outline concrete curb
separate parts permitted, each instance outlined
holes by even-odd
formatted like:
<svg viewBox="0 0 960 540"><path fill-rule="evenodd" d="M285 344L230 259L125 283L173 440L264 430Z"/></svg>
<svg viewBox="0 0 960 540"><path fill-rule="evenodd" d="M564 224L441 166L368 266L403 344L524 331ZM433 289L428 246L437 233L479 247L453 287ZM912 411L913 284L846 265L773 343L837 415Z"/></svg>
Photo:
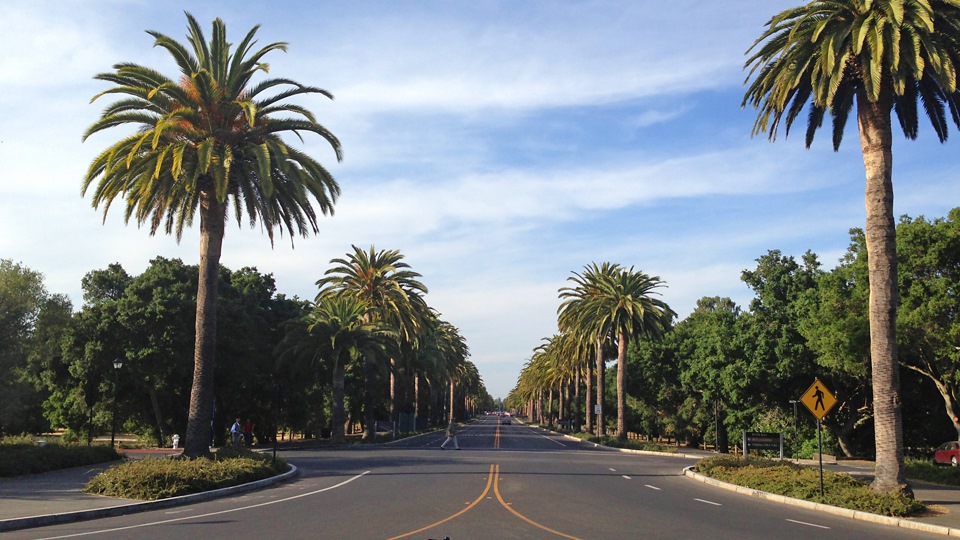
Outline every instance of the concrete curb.
<svg viewBox="0 0 960 540"><path fill-rule="evenodd" d="M582 439L566 434L559 433L548 429L540 427L542 430L557 434L567 440L576 441L598 447L606 448L624 453L664 457L670 457L690 459L702 459L708 456L703 456L680 453L659 452L611 447L605 446Z"/></svg>
<svg viewBox="0 0 960 540"><path fill-rule="evenodd" d="M828 505L784 496L761 491L720 481L700 474L693 471L693 466L683 468L684 476L700 481L705 484L761 499L797 507L813 510L873 523L948 536L960 537L960 529L908 520L908 519L885 516Z"/></svg>
<svg viewBox="0 0 960 540"><path fill-rule="evenodd" d="M291 470L283 474L268 478L235 486L199 493L151 501L129 503L103 508L46 515L0 520L0 532L10 531L29 528L109 517L119 516L153 510L173 507L205 501L263 488L285 481L298 475L299 471L296 466L290 464Z"/></svg>

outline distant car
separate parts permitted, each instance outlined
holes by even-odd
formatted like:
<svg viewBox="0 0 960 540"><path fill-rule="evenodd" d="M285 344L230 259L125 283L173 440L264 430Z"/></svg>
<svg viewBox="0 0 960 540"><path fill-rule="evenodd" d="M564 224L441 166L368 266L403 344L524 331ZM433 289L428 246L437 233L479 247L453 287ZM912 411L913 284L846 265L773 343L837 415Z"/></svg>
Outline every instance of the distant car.
<svg viewBox="0 0 960 540"><path fill-rule="evenodd" d="M501 423L503 425L511 425L511 418L508 416L504 416L503 418L502 416Z"/></svg>
<svg viewBox="0 0 960 540"><path fill-rule="evenodd" d="M934 462L938 464L948 464L955 467L960 463L960 442L956 441L953 441L944 443L938 447L934 454Z"/></svg>

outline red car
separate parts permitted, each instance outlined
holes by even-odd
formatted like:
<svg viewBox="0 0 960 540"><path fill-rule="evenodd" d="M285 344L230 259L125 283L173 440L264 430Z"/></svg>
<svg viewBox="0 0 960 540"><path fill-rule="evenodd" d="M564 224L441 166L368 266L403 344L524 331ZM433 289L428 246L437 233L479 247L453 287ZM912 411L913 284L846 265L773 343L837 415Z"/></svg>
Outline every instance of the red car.
<svg viewBox="0 0 960 540"><path fill-rule="evenodd" d="M949 464L955 467L960 463L960 442L956 441L953 441L944 443L938 447L934 454L934 463L941 464Z"/></svg>

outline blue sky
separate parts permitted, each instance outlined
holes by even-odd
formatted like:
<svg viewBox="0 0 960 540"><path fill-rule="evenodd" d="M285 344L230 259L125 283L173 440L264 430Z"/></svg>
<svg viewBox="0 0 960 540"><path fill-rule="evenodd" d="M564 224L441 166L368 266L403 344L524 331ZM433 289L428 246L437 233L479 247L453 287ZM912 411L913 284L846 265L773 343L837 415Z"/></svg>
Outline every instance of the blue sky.
<svg viewBox="0 0 960 540"><path fill-rule="evenodd" d="M833 152L826 131L806 150L800 129L789 139L750 138L755 112L742 109L745 53L771 15L797 4L792 1L569 1L193 2L5 0L0 13L0 199L0 255L43 273L50 292L67 294L78 308L82 301L80 281L85 273L119 261L129 273L140 273L156 255L197 263L199 230L187 230L181 243L123 223L121 211L103 217L79 191L90 160L122 133L98 134L82 144L81 136L108 101L88 103L105 86L91 77L124 60L148 65L173 77L175 65L144 31L150 28L184 41L188 10L208 29L214 17L224 18L232 42L260 23L259 42L287 41L289 52L269 54L270 74L329 89L336 99L299 99L342 141L345 157L341 164L318 137L295 143L327 165L343 189L334 217L322 219L319 236L279 239L273 249L259 227L227 228L222 263L234 269L250 265L275 276L279 292L312 300L317 278L353 245L400 250L430 290L427 301L462 332L491 395L505 397L534 348L556 331L557 291L572 273L593 262L611 261L636 268L664 280L663 298L684 318L702 296L729 296L746 308L751 296L739 274L772 248L798 257L809 248L831 267L847 248L848 229L864 223L863 171L854 121L839 152ZM959 201L957 134L944 146L923 126L918 142L894 139L896 214L943 216Z"/></svg>

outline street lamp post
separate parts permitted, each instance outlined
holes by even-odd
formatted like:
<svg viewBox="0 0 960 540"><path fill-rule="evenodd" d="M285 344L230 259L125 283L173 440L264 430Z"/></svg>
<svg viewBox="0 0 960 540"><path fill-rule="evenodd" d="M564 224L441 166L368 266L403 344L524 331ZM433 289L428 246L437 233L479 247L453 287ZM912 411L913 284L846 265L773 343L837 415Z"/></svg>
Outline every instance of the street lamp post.
<svg viewBox="0 0 960 540"><path fill-rule="evenodd" d="M790 402L793 406L794 420L794 426L793 449L794 459L797 460L797 447L798 443L797 439L798 435L797 410L797 405L799 402L799 400L790 400Z"/></svg>
<svg viewBox="0 0 960 540"><path fill-rule="evenodd" d="M111 442L111 448L115 448L116 425L117 409L117 389L119 382L119 371L122 366L123 362L118 356L113 362L113 366L115 370L115 383L113 391L112 423Z"/></svg>

